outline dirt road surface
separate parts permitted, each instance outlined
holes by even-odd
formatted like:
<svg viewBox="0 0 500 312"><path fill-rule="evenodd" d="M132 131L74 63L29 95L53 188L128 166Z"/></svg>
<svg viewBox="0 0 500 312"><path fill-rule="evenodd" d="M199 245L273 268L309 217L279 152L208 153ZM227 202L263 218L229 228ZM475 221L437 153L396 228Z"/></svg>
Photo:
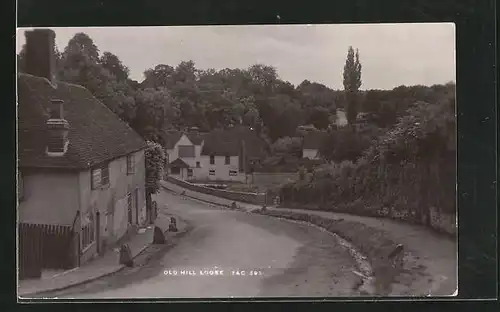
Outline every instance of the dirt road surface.
<svg viewBox="0 0 500 312"><path fill-rule="evenodd" d="M310 226L258 215L224 209L181 197L163 190L155 199L159 208L178 216L187 222L192 229L182 237L172 243L172 247L159 252L157 256L143 266L129 269L108 277L77 287L54 293L50 297L67 298L220 298L318 296L324 297L357 295L354 288L359 279L353 272L357 268L347 249L339 244L335 237L326 232Z"/></svg>

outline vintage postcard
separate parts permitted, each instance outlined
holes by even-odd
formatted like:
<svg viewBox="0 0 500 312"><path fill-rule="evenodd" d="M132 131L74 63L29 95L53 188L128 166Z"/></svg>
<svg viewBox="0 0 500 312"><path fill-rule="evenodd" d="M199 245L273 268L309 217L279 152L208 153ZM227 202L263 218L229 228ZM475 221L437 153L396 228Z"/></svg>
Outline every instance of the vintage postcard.
<svg viewBox="0 0 500 312"><path fill-rule="evenodd" d="M455 27L453 23L369 24L68 28L19 28L17 33L18 149L18 298L98 299L183 298L334 298L452 296L457 294L456 129Z"/></svg>

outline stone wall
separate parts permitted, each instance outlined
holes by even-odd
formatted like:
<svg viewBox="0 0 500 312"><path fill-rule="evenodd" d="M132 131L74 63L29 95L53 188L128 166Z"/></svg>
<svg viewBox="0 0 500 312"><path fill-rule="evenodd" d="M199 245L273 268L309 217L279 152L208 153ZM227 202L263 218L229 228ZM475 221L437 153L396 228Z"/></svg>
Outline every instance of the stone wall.
<svg viewBox="0 0 500 312"><path fill-rule="evenodd" d="M255 193L237 192L215 189L193 184L185 181L179 180L169 176L165 177L166 181L167 181L180 186L189 190L211 195L231 200L236 201L260 205L264 204L266 197L265 193Z"/></svg>

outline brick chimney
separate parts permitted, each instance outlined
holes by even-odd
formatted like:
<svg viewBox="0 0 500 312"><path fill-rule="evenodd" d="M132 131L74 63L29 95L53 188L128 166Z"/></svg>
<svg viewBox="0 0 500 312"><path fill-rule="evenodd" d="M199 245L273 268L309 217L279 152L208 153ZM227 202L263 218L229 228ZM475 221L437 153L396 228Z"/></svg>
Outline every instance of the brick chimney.
<svg viewBox="0 0 500 312"><path fill-rule="evenodd" d="M26 44L25 51L26 52L25 69L26 73L36 76L47 78L55 87L56 58L55 53L55 32L50 29L37 29L33 30L25 31Z"/></svg>
<svg viewBox="0 0 500 312"><path fill-rule="evenodd" d="M48 156L63 156L67 151L69 143L68 136L69 128L69 124L67 120L65 120L63 106L64 102L61 100L53 99L49 108L50 112L50 118L46 122L48 133L48 139L47 143L46 152Z"/></svg>

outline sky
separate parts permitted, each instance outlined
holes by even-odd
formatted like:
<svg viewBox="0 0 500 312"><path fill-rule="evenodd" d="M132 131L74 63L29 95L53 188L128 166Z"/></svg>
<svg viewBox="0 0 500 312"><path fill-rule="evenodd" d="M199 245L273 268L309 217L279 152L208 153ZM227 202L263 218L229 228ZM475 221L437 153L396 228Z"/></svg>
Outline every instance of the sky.
<svg viewBox="0 0 500 312"><path fill-rule="evenodd" d="M333 89L343 89L342 80L342 73L349 45L359 49L360 61L362 65L362 89L390 89L402 85L423 85L442 84L455 80L455 28L453 23L414 23L410 24L346 24L227 26L179 26L157 27L132 27L52 28L56 34L56 45L62 52L70 39L78 32L83 32L89 35L101 52L109 51L117 55L130 70L131 79L142 81L144 71L159 64L175 66L182 61L193 60L198 69L246 68L258 62L276 67L279 77L296 85L306 79L312 82L319 82ZM24 31L28 28L18 28L17 37L17 53L25 42Z"/></svg>

